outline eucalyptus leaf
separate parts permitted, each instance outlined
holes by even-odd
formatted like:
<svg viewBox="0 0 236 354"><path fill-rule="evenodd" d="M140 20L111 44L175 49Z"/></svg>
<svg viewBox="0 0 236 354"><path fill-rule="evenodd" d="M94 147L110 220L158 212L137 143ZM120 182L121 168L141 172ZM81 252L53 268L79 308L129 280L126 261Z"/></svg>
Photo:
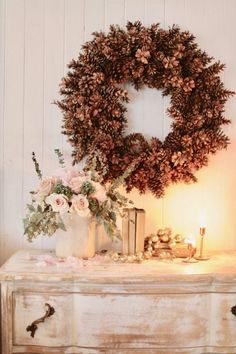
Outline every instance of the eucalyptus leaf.
<svg viewBox="0 0 236 354"><path fill-rule="evenodd" d="M27 207L30 212L34 212L35 210L34 206L30 204L27 204Z"/></svg>
<svg viewBox="0 0 236 354"><path fill-rule="evenodd" d="M44 212L43 211L41 206L39 204L37 207L37 211L40 213Z"/></svg>
<svg viewBox="0 0 236 354"><path fill-rule="evenodd" d="M63 221L61 217L59 216L57 225L58 225L59 228L64 231L68 231L67 230Z"/></svg>

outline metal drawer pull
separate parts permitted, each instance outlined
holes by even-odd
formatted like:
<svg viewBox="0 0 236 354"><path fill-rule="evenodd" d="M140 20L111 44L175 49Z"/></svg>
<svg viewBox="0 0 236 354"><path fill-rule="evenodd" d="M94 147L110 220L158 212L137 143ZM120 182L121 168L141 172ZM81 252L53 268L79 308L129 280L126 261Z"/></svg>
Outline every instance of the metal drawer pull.
<svg viewBox="0 0 236 354"><path fill-rule="evenodd" d="M32 324L27 326L26 331L31 332L31 337L34 337L35 333L38 328L38 324L45 321L45 319L51 316L55 313L55 309L47 303L45 303L45 306L47 306L47 308L46 312L44 316L32 322Z"/></svg>
<svg viewBox="0 0 236 354"><path fill-rule="evenodd" d="M231 307L231 311L234 316L236 316L236 304L235 306Z"/></svg>

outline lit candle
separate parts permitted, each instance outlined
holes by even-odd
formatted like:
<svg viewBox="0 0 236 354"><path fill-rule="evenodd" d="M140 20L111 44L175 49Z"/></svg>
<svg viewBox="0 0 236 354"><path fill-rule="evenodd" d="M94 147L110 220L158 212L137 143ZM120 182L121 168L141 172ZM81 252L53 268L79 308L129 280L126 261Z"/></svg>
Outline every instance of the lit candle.
<svg viewBox="0 0 236 354"><path fill-rule="evenodd" d="M200 223L200 235L203 236L205 235L206 227L206 218L205 214L202 213L200 216L200 221L199 219Z"/></svg>
<svg viewBox="0 0 236 354"><path fill-rule="evenodd" d="M203 212L202 214L201 212L199 220L200 224L200 228L206 228L206 216Z"/></svg>
<svg viewBox="0 0 236 354"><path fill-rule="evenodd" d="M187 243L188 244L189 256L183 261L189 263L193 263L198 262L193 258L196 252L196 242L195 237L191 234L185 239L185 243Z"/></svg>
<svg viewBox="0 0 236 354"><path fill-rule="evenodd" d="M191 234L185 239L185 243L188 243L186 244L191 245L195 247L196 246L196 242L195 237Z"/></svg>

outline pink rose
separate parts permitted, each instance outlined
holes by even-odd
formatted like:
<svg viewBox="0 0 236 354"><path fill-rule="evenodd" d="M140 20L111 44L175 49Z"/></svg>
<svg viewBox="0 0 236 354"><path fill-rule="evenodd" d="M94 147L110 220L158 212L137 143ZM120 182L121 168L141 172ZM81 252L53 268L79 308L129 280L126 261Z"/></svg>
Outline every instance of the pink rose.
<svg viewBox="0 0 236 354"><path fill-rule="evenodd" d="M87 179L84 175L83 177L81 176L75 176L77 177L72 177L68 183L68 185L72 190L73 192L78 193L79 193L81 188L83 184Z"/></svg>
<svg viewBox="0 0 236 354"><path fill-rule="evenodd" d="M51 177L46 177L48 178L43 179L40 183L37 193L35 195L37 200L37 197L44 197L50 194L51 191L53 187L57 181L56 179Z"/></svg>
<svg viewBox="0 0 236 354"><path fill-rule="evenodd" d="M53 193L47 197L46 196L45 202L50 205L51 205L52 209L54 212L58 212L61 214L62 214L66 213L69 209L68 200L66 196L65 195Z"/></svg>
<svg viewBox="0 0 236 354"><path fill-rule="evenodd" d="M77 195L72 196L71 201L72 205L71 206L71 211L74 212L80 216L90 216L89 203L87 199L84 195L80 194L79 194Z"/></svg>
<svg viewBox="0 0 236 354"><path fill-rule="evenodd" d="M61 168L56 171L55 172L53 175L60 179L65 186L68 186L69 183L72 178L79 176L80 172L72 169Z"/></svg>
<svg viewBox="0 0 236 354"><path fill-rule="evenodd" d="M92 195L91 193L91 197L97 199L99 203L104 203L107 199L106 189L99 183L97 182L92 182L93 187L95 188L95 191Z"/></svg>
<svg viewBox="0 0 236 354"><path fill-rule="evenodd" d="M84 182L91 179L90 174L90 172L79 171L74 168L66 169L68 168L62 168L57 170L56 170L54 174L52 175L54 176L59 179L60 179L63 184L63 185L71 187L72 186L77 190L78 190L76 193L79 193L79 185L80 183L79 177ZM73 179L77 178L78 177L77 181Z"/></svg>

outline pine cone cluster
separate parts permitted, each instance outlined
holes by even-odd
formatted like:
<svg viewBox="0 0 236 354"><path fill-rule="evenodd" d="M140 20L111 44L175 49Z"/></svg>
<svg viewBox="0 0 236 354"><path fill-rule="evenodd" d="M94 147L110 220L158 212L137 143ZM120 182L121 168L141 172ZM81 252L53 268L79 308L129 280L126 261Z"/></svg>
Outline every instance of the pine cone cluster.
<svg viewBox="0 0 236 354"><path fill-rule="evenodd" d="M187 31L182 31L176 26L164 31L156 24L146 28L138 21L133 23L129 22L125 29L112 25L108 34L101 32L93 32L93 39L83 45L82 51L77 60L70 61L68 74L64 77L60 86L61 100L56 102L64 115L63 132L73 147L72 155L75 163L87 156L87 169L95 158L97 159L96 168L105 181L111 181L120 176L132 165L132 173L125 179L127 191L136 188L142 193L150 191L157 197L163 197L166 188L172 183L183 182L196 182L195 171L208 164L208 155L227 147L229 140L220 127L231 122L224 115L224 106L227 100L233 93L225 88L218 74L225 68L220 62L216 62L196 45L194 36ZM149 143L141 133L125 135L127 125L126 110L124 103L129 101L129 94L124 88L124 83L129 83L139 90L145 86L162 90L163 95L170 95L170 105L168 112L173 121L172 130L162 142L154 136Z"/></svg>

